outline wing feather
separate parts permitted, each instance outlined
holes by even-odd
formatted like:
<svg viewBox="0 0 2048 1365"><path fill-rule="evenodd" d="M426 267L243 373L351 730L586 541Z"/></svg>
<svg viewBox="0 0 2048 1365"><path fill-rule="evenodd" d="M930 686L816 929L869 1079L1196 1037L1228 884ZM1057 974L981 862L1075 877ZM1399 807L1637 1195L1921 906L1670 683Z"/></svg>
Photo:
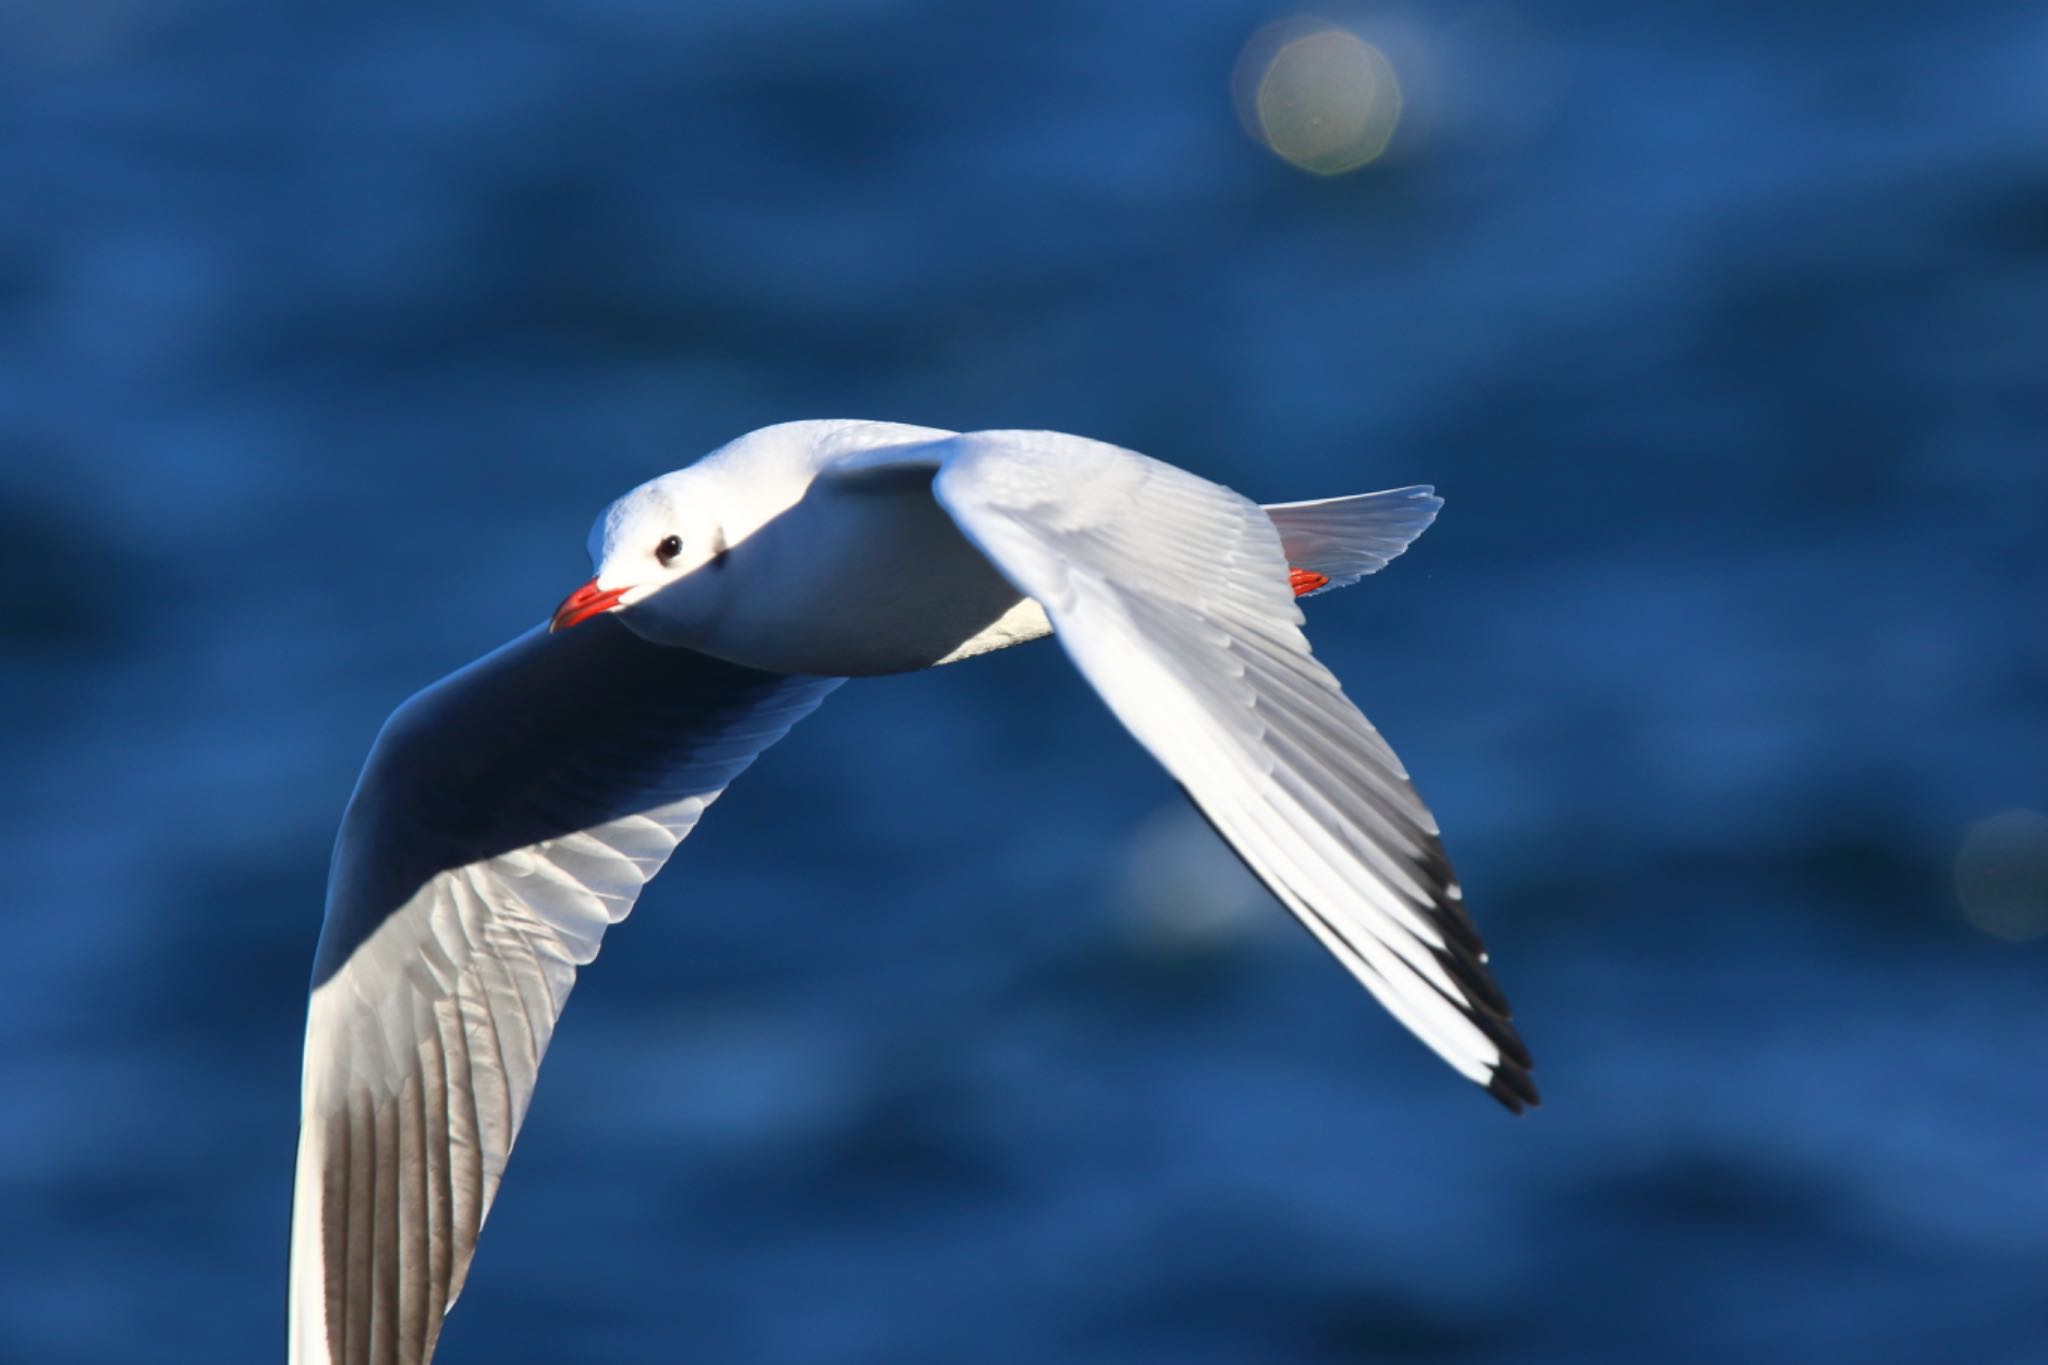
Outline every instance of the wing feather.
<svg viewBox="0 0 2048 1365"><path fill-rule="evenodd" d="M768 674L645 642L603 617L556 636L535 629L401 706L380 735L342 823L309 1005L291 1271L291 1359L304 1365L415 1365L430 1358L444 1314L459 1293L557 1020L581 967L717 795L759 753L820 702L839 680Z"/></svg>
<svg viewBox="0 0 2048 1365"><path fill-rule="evenodd" d="M1310 652L1289 584L1282 538L1354 533L1362 516L1387 522L1386 544L1346 571L1370 573L1425 525L1438 503L1425 489L1400 490L1348 508L1288 504L1277 517L1229 490L1165 464L1102 443L1046 432L980 432L947 439L933 494L1016 588L1041 603L1072 660L1129 730L1178 779L1203 814L1268 887L1395 1017L1458 1070L1516 1111L1536 1100L1527 1053L1491 973L1431 817L1391 749Z"/></svg>

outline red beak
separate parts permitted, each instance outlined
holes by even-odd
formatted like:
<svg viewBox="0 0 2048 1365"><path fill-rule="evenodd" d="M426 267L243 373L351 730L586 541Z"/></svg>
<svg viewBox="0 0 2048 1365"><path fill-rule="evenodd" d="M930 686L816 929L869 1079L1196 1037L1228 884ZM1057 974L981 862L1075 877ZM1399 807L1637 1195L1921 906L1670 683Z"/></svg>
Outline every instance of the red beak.
<svg viewBox="0 0 2048 1365"><path fill-rule="evenodd" d="M595 578L568 596L557 608L551 620L550 632L567 629L613 609L628 589L600 589Z"/></svg>

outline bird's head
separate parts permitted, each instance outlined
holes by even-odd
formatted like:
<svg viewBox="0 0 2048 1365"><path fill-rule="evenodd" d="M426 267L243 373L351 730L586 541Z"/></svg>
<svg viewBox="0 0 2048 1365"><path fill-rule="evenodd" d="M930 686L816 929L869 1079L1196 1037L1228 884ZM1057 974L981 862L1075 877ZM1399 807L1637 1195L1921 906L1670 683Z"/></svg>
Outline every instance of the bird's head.
<svg viewBox="0 0 2048 1365"><path fill-rule="evenodd" d="M588 546L595 575L560 603L551 620L551 631L563 630L609 612L624 611L721 560L728 551L725 535L716 519L706 514L704 499L691 497L682 485L692 471L682 470L644 484L615 501L597 520L590 533Z"/></svg>

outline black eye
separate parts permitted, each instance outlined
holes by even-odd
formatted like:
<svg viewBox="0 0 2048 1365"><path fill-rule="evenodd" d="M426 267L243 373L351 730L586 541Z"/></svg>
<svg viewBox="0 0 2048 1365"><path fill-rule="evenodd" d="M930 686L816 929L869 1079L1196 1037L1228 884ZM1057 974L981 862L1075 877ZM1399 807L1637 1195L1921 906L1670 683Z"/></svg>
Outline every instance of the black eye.
<svg viewBox="0 0 2048 1365"><path fill-rule="evenodd" d="M667 567L681 551L682 545L679 536L671 535L660 542L655 551L656 558L663 567Z"/></svg>

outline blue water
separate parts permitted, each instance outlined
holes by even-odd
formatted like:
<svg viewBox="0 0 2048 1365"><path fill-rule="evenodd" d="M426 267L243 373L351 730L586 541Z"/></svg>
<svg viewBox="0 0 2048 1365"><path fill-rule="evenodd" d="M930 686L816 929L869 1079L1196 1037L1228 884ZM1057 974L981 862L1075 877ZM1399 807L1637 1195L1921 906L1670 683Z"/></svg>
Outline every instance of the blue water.
<svg viewBox="0 0 2048 1365"><path fill-rule="evenodd" d="M326 7L28 0L0 17L0 859L8 887L0 1039L0 1362L241 1361L278 1357L302 1005L332 828L376 725L407 692L527 626L584 576L583 531L613 494L758 424L801 415L1072 429L1146 450L1271 501L1433 481L1449 500L1438 526L1380 578L1311 604L1313 636L1431 798L1536 1059L1546 1107L1513 1121L1398 1031L1273 905L1247 904L1155 771L1048 646L843 691L732 791L583 978L439 1360L842 1362L2036 1362L2048 1359L2048 946L1985 934L1960 909L1951 872L1968 832L1997 811L2048 806L2048 105L2042 6L1465 4L1348 15L1404 77L1408 110L1382 161L1334 180L1295 171L1246 137L1229 98L1232 64L1271 11L1256 5L658 4L644 0Z"/></svg>

